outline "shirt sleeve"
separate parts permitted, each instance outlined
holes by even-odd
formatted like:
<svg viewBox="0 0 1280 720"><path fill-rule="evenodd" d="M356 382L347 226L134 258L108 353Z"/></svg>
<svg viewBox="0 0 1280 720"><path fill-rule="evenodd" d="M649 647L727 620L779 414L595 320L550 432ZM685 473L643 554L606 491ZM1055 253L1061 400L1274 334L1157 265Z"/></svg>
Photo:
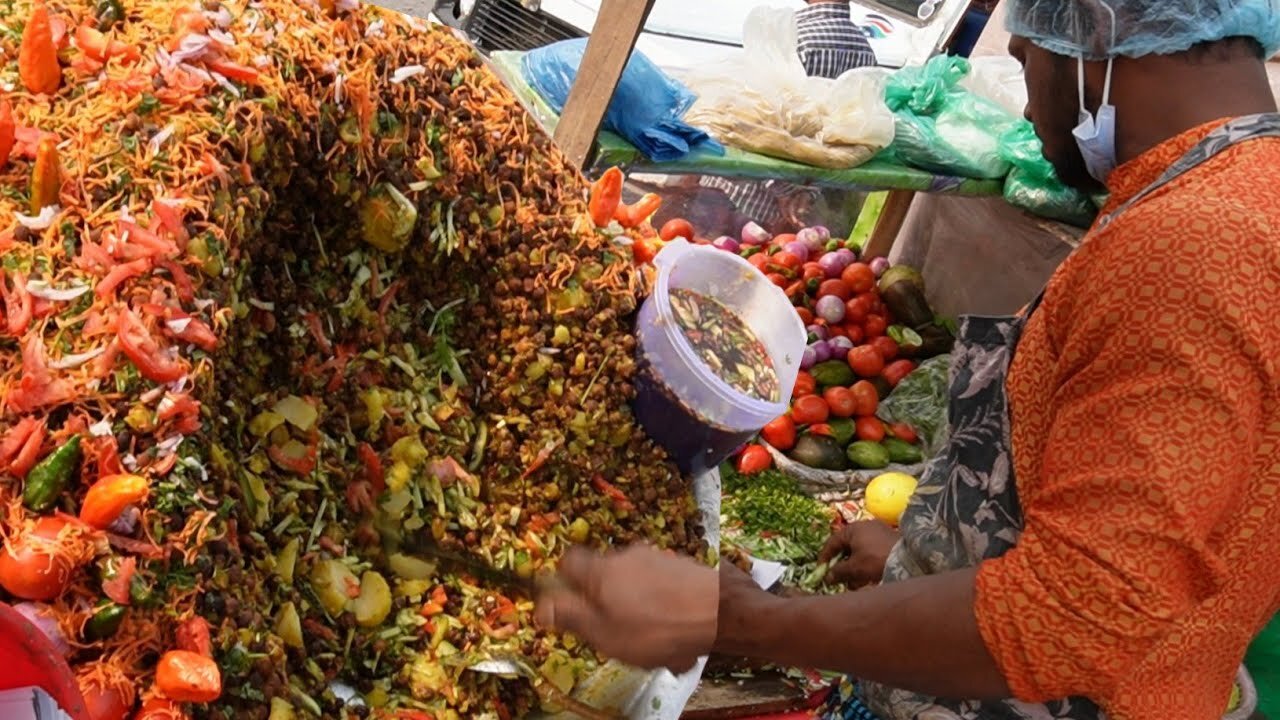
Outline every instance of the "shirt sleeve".
<svg viewBox="0 0 1280 720"><path fill-rule="evenodd" d="M1025 527L1016 549L979 567L975 610L983 638L1017 698L1033 703L1084 695L1103 705L1118 683L1166 638L1190 609L1214 596L1231 569L1214 550L1215 529L1235 511L1263 438L1265 378L1260 359L1275 351L1273 334L1249 304L1250 272L1229 251L1206 253L1180 229L1171 230L1165 241L1150 235L1150 226L1139 229L1144 245L1110 242L1111 249L1083 247L1096 271L1056 290L1063 300L1047 319L1041 340L1055 349L1056 367L1027 369L1051 374L1047 407L1026 408L1047 438L1030 478L1018 477Z"/></svg>

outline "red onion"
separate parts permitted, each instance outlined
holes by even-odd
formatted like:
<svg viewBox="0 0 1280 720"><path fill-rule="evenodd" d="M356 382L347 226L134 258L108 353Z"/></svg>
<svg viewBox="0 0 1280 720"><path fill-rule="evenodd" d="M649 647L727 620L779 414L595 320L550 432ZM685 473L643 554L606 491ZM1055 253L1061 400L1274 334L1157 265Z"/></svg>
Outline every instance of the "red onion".
<svg viewBox="0 0 1280 720"><path fill-rule="evenodd" d="M140 510L135 506L129 505L108 528L109 532L128 537L133 535L140 518Z"/></svg>
<svg viewBox="0 0 1280 720"><path fill-rule="evenodd" d="M815 315L819 316L831 324L838 324L843 321L845 314L845 303L838 297L834 295L828 295L819 299L816 303L814 309Z"/></svg>
<svg viewBox="0 0 1280 720"><path fill-rule="evenodd" d="M831 359L832 355L827 341L820 340L809 346L808 350L812 350L815 355L815 364L825 362Z"/></svg>
<svg viewBox="0 0 1280 720"><path fill-rule="evenodd" d="M821 256L817 261L826 278L831 279L839 277L843 271L847 264L841 264L840 258L834 253L828 253Z"/></svg>
<svg viewBox="0 0 1280 720"><path fill-rule="evenodd" d="M755 222L748 222L742 229L740 236L742 244L754 246L762 245L768 242L773 236Z"/></svg>
<svg viewBox="0 0 1280 720"><path fill-rule="evenodd" d="M846 359L848 352L854 347L854 343L847 337L843 336L836 336L827 341L830 350L832 359L838 360L842 360Z"/></svg>
<svg viewBox="0 0 1280 720"><path fill-rule="evenodd" d="M41 631L60 652L64 656L69 655L71 650L70 646L50 608L44 604L29 602L20 602L12 607Z"/></svg>
<svg viewBox="0 0 1280 720"><path fill-rule="evenodd" d="M792 241L783 246L783 250L799 258L802 263L808 261L810 253L809 247L803 243L798 241Z"/></svg>
<svg viewBox="0 0 1280 720"><path fill-rule="evenodd" d="M815 337L820 340L827 340L830 336L829 332L826 327L814 324L816 325L811 325L806 328L807 335Z"/></svg>
<svg viewBox="0 0 1280 720"><path fill-rule="evenodd" d="M832 237L830 230L824 226L814 226L812 229L818 236L820 242L824 243Z"/></svg>
<svg viewBox="0 0 1280 720"><path fill-rule="evenodd" d="M802 370L808 370L817 364L817 354L813 346L809 346L803 351L800 366Z"/></svg>
<svg viewBox="0 0 1280 720"><path fill-rule="evenodd" d="M833 253L839 258L839 261L842 265L842 270L857 261L857 256L853 251L842 247Z"/></svg>
<svg viewBox="0 0 1280 720"><path fill-rule="evenodd" d="M721 236L711 243L716 249L723 250L728 252L737 253L741 251L741 246L739 242L733 238L728 236Z"/></svg>
<svg viewBox="0 0 1280 720"><path fill-rule="evenodd" d="M886 258L878 257L870 261L870 266L876 278L880 278L889 268L890 264Z"/></svg>
<svg viewBox="0 0 1280 720"><path fill-rule="evenodd" d="M817 255L824 251L824 242L820 237L816 230L810 228L806 228L799 231L796 236L796 241L804 244L809 250L811 255Z"/></svg>

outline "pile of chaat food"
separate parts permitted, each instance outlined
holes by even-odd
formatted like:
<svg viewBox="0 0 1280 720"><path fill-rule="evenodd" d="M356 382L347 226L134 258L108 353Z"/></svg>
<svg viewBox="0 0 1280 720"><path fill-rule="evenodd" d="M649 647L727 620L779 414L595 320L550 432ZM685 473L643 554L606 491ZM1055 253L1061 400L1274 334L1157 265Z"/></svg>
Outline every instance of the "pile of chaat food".
<svg viewBox="0 0 1280 720"><path fill-rule="evenodd" d="M586 649L533 628L530 602L439 567L421 552L429 545L462 550L526 577L545 570L569 544L609 545L642 539L692 554L706 553L689 484L636 425L628 408L636 352L630 322L644 284L629 248L592 223L585 182L467 46L446 32L353 0L48 0L0 0L0 503L0 599L15 605L64 649L94 718L510 718L570 703L564 696L599 661ZM517 680L467 670L491 659L509 659L528 671Z"/></svg>

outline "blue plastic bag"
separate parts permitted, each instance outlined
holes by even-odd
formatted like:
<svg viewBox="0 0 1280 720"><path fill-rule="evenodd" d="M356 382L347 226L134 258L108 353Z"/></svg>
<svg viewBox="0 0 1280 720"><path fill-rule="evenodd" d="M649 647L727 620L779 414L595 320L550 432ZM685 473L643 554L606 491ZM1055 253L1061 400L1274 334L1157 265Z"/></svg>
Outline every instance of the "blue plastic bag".
<svg viewBox="0 0 1280 720"><path fill-rule="evenodd" d="M683 84L667 75L640 52L632 53L605 116L605 127L621 135L652 160L658 162L677 160L695 149L723 156L724 147L704 132L680 120L696 100L696 96ZM560 42L527 52L521 63L523 77L557 113L562 112L576 78L587 44L586 38Z"/></svg>

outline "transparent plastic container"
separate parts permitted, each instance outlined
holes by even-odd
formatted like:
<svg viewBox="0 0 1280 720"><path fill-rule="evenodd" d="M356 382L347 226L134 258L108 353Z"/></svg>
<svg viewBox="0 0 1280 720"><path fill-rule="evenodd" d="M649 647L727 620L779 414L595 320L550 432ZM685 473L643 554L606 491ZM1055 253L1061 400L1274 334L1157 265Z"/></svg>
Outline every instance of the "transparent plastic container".
<svg viewBox="0 0 1280 720"><path fill-rule="evenodd" d="M784 293L744 259L735 254L678 240L664 248L654 260L658 275L653 292L640 309L637 325L638 370L633 411L648 434L667 450L673 461L688 475L695 476L717 466L770 421L785 413L796 379L806 338L804 326ZM674 315L669 293L680 288L718 301L746 324L768 352L778 382L779 396L771 401L746 395L723 380L697 356Z"/></svg>

